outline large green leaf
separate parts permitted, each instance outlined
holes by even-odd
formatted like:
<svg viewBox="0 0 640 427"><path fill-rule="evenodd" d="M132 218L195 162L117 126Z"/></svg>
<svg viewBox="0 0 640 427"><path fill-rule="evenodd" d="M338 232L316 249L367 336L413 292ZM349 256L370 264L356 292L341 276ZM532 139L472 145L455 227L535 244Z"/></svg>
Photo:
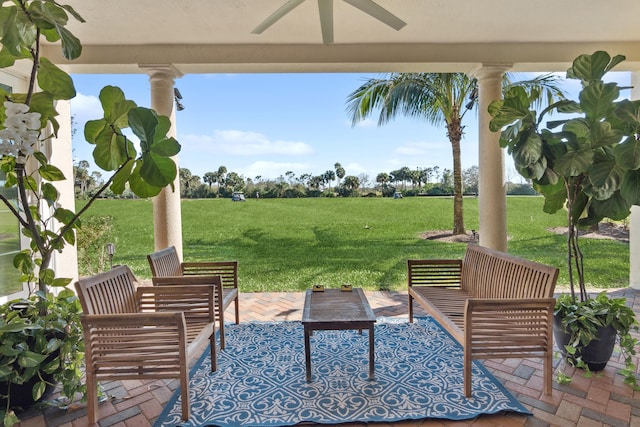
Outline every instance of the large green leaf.
<svg viewBox="0 0 640 427"><path fill-rule="evenodd" d="M109 124L103 119L96 120L91 120L86 122L84 130L84 136L87 142L92 143L90 144L95 144L99 136L103 133L105 128Z"/></svg>
<svg viewBox="0 0 640 427"><path fill-rule="evenodd" d="M113 86L105 86L100 92L99 98L100 98L104 113L104 119L109 123L119 128L124 128L128 127L128 111L136 106L135 102L126 99L124 93L119 87Z"/></svg>
<svg viewBox="0 0 640 427"><path fill-rule="evenodd" d="M117 134L112 132L111 128L106 127L96 140L96 146L93 152L94 160L98 166L105 170L116 170L128 160L135 157L136 153L135 148L132 142Z"/></svg>
<svg viewBox="0 0 640 427"><path fill-rule="evenodd" d="M616 103L615 115L621 120L632 125L636 127L640 125L640 100L631 101L627 99L624 99Z"/></svg>
<svg viewBox="0 0 640 427"><path fill-rule="evenodd" d="M540 185L534 183L534 189L544 196L543 212L552 214L555 213L564 207L566 199L566 190L562 181L558 181L556 184Z"/></svg>
<svg viewBox="0 0 640 427"><path fill-rule="evenodd" d="M518 120L522 119L530 114L530 101L526 92L522 87L514 86L509 89L504 95L504 99L491 102L489 108L489 112L493 117L490 122L490 130L494 132L498 131L504 127Z"/></svg>
<svg viewBox="0 0 640 427"><path fill-rule="evenodd" d="M616 161L622 168L634 170L640 168L640 142L633 136L629 136L626 140L614 148L614 154Z"/></svg>
<svg viewBox="0 0 640 427"><path fill-rule="evenodd" d="M69 30L62 26L58 25L57 24L56 29L61 39L62 49L63 55L66 59L71 60L77 59L81 55L82 51L82 45L79 39L72 34Z"/></svg>
<svg viewBox="0 0 640 427"><path fill-rule="evenodd" d="M50 164L46 164L48 165L41 166L38 170L41 177L49 181L58 181L65 180L65 176L61 170L55 166Z"/></svg>
<svg viewBox="0 0 640 427"><path fill-rule="evenodd" d="M617 83L609 83L595 82L585 87L580 93L579 96L581 106L588 120L592 122L598 121L606 117L613 112L615 107L613 103L619 96L619 89Z"/></svg>
<svg viewBox="0 0 640 427"><path fill-rule="evenodd" d="M153 186L147 182L141 177L141 172L142 162L138 160L134 169L131 174L129 179L130 189L139 197L144 198L153 197L159 194L162 189L162 187Z"/></svg>
<svg viewBox="0 0 640 427"><path fill-rule="evenodd" d="M175 138L171 137L163 140L154 144L151 148L151 152L157 155L168 157L175 156L180 152L181 146Z"/></svg>
<svg viewBox="0 0 640 427"><path fill-rule="evenodd" d="M588 191L591 196L598 200L605 200L611 197L620 187L624 173L624 170L618 166L613 158L609 158L605 161L599 162L592 166L588 175L591 186Z"/></svg>
<svg viewBox="0 0 640 427"><path fill-rule="evenodd" d="M135 135L139 138L140 142L141 150L143 153L149 150L155 138L156 128L158 124L158 119L154 111L150 109L142 107L136 107L129 110L128 115L129 126Z"/></svg>
<svg viewBox="0 0 640 427"><path fill-rule="evenodd" d="M640 169L635 170L628 170L625 174L621 183L620 192L622 196L629 204L634 205L640 205Z"/></svg>
<svg viewBox="0 0 640 427"><path fill-rule="evenodd" d="M40 365L47 357L47 355L43 355L29 351L25 351L18 359L18 364L22 367L36 367Z"/></svg>
<svg viewBox="0 0 640 427"><path fill-rule="evenodd" d="M525 140L517 144L513 147L512 156L517 167L524 168L528 167L528 166L538 162L542 154L542 140L538 134L533 133Z"/></svg>
<svg viewBox="0 0 640 427"><path fill-rule="evenodd" d="M140 161L140 175L150 185L158 187L163 187L174 181L177 175L177 169L174 161L170 158L156 155L152 152L148 153L144 153Z"/></svg>
<svg viewBox="0 0 640 427"><path fill-rule="evenodd" d="M57 136L59 125L55 117L59 114L55 108L55 100L51 93L45 92L37 92L32 95L30 106L30 110L39 112L41 115L41 126L44 127L49 122L52 124L54 132Z"/></svg>
<svg viewBox="0 0 640 427"><path fill-rule="evenodd" d="M579 175L588 171L593 161L593 151L589 149L584 149L580 150L569 150L562 156L555 161L555 170L561 175L566 177Z"/></svg>
<svg viewBox="0 0 640 427"><path fill-rule="evenodd" d="M129 180L134 164L134 159L130 159L113 177L113 181L110 187L111 191L115 194L122 194L126 188L126 184Z"/></svg>
<svg viewBox="0 0 640 427"><path fill-rule="evenodd" d="M18 9L14 6L6 7L3 6L0 10L0 19L2 31L2 37L1 42L4 47L12 56L16 57L21 55L22 41L21 35L18 29L16 20L17 20Z"/></svg>
<svg viewBox="0 0 640 427"><path fill-rule="evenodd" d="M39 86L45 91L49 93L56 99L68 100L76 96L76 92L73 82L70 76L55 65L45 58L40 58L39 70L38 71L37 78Z"/></svg>
<svg viewBox="0 0 640 427"><path fill-rule="evenodd" d="M610 122L606 121L599 121L591 125L590 139L591 147L595 148L617 144L621 141L623 134L621 131L612 127Z"/></svg>
<svg viewBox="0 0 640 427"><path fill-rule="evenodd" d="M567 77L581 80L587 82L599 80L610 70L625 59L625 57L621 55L617 55L612 59L608 53L604 51L595 51L592 55L584 54L577 57L573 62L572 67L567 70Z"/></svg>
<svg viewBox="0 0 640 427"><path fill-rule="evenodd" d="M592 200L592 206L597 215L615 220L621 220L629 216L631 204L623 197L619 191L613 194L608 200Z"/></svg>

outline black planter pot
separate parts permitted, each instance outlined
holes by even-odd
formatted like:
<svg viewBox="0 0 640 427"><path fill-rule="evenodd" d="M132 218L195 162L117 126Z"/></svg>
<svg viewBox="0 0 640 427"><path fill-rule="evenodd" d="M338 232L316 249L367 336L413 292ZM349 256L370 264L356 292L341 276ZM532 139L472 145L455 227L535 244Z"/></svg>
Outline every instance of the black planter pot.
<svg viewBox="0 0 640 427"><path fill-rule="evenodd" d="M597 333L598 339L594 339L585 347L577 348L576 355L566 355L565 346L569 343L570 335L563 330L561 321L558 317L554 316L554 338L560 351L564 356L574 360L582 355L582 359L589 368L589 370L595 372L603 370L611 357L615 345L617 333L616 329L611 326L600 327Z"/></svg>
<svg viewBox="0 0 640 427"><path fill-rule="evenodd" d="M44 400L52 394L55 389L52 375L43 375L43 377L48 383L42 396L38 401L35 401L32 396L32 390L34 385L39 381L39 377L35 376L25 383L21 384L11 384L11 395L9 401L9 407L15 409L20 408L25 411L39 401ZM0 382L0 395L7 396L8 388L8 382ZM8 399L0 397L0 408L6 408Z"/></svg>

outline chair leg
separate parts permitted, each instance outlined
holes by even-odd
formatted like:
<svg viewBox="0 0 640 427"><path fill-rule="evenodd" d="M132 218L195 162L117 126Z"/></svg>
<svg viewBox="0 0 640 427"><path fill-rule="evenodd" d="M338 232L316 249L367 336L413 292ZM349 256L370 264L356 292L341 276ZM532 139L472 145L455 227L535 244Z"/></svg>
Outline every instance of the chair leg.
<svg viewBox="0 0 640 427"><path fill-rule="evenodd" d="M214 329L214 333L211 335L210 340L210 347L211 367L211 371L214 372L217 370L217 351L216 346L215 331Z"/></svg>
<svg viewBox="0 0 640 427"><path fill-rule="evenodd" d="M90 374L86 374L87 398L88 420L88 424L94 424L97 422L98 406L98 397L97 382L94 376Z"/></svg>
<svg viewBox="0 0 640 427"><path fill-rule="evenodd" d="M239 306L239 295L237 295L235 299L235 320L236 324L238 324L240 323Z"/></svg>
<svg viewBox="0 0 640 427"><path fill-rule="evenodd" d="M463 366L464 376L464 391L465 397L470 398L472 395L472 365L471 350L465 345L464 352Z"/></svg>
<svg viewBox="0 0 640 427"><path fill-rule="evenodd" d="M411 295L409 295L408 298L408 310L409 322L412 323L414 322L413 305L413 299Z"/></svg>
<svg viewBox="0 0 640 427"><path fill-rule="evenodd" d="M220 340L220 344L221 350L225 350L225 333L224 318L224 314L225 308L221 304L219 312L219 316Z"/></svg>
<svg viewBox="0 0 640 427"><path fill-rule="evenodd" d="M544 374L543 372L544 378L544 390L546 395L551 395L553 388L553 351L548 351L544 358L543 364Z"/></svg>
<svg viewBox="0 0 640 427"><path fill-rule="evenodd" d="M183 372L180 379L181 395L182 406L181 404L182 413L182 417L183 421L187 421L189 419L190 415L189 389L188 378L188 370L186 370L184 374Z"/></svg>

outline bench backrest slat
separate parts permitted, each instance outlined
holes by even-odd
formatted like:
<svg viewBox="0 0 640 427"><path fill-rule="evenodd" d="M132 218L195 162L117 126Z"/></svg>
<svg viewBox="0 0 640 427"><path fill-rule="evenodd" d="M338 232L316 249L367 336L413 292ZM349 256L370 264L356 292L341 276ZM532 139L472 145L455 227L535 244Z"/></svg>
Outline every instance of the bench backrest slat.
<svg viewBox="0 0 640 427"><path fill-rule="evenodd" d="M465 254L462 267L462 288L470 292L477 298L548 298L553 297L557 277L559 272L557 268L524 259L477 245L469 245Z"/></svg>

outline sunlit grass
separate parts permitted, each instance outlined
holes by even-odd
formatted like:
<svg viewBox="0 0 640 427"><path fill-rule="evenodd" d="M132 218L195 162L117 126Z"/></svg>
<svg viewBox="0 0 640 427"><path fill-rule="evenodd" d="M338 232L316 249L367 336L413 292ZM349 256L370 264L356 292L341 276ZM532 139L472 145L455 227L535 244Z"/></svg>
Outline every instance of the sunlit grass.
<svg viewBox="0 0 640 427"><path fill-rule="evenodd" d="M421 239L420 233L430 230L449 230L452 226L453 203L451 198L364 198L320 199L251 199L246 202L232 202L226 199L183 200L182 205L184 260L215 260L238 259L240 266L240 285L243 291L294 291L308 289L313 283L337 288L342 282L369 289L404 289L406 285L406 259L411 258L441 258L462 257L466 244L437 242ZM547 228L565 225L565 214L549 215L542 212L542 197L508 197L508 217L509 253L562 268L559 285L567 283L565 237L549 232ZM154 250L152 202L144 200L98 200L89 213L113 216L117 250L113 263L130 265L138 277L150 278L146 255ZM588 280L595 287L620 287L628 285L629 269L629 245L612 241L582 239ZM465 219L467 230L479 230L477 198L465 198Z"/></svg>

